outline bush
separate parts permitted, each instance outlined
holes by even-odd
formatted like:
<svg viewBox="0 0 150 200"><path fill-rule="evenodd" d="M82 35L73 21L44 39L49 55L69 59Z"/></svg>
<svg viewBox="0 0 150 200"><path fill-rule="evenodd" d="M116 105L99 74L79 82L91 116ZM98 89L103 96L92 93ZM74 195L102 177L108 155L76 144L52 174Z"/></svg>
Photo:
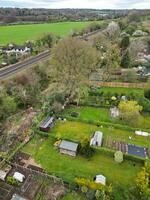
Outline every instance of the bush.
<svg viewBox="0 0 150 200"><path fill-rule="evenodd" d="M46 132L44 132L37 130L36 129L36 133L41 136L44 137L48 137L50 135Z"/></svg>
<svg viewBox="0 0 150 200"><path fill-rule="evenodd" d="M146 99L147 98L149 101L150 99L150 89L148 89L144 91L144 95Z"/></svg>
<svg viewBox="0 0 150 200"><path fill-rule="evenodd" d="M11 176L8 176L6 182L11 185L15 186L19 186L20 184L16 179Z"/></svg>

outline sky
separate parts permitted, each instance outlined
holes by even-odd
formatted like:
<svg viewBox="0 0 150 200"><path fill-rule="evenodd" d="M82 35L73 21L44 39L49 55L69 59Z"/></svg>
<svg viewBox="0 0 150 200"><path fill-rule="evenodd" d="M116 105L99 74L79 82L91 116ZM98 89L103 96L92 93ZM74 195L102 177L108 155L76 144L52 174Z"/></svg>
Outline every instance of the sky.
<svg viewBox="0 0 150 200"><path fill-rule="evenodd" d="M0 7L11 7L30 8L84 8L103 9L130 9L134 8L139 9L150 9L150 0L0 0Z"/></svg>

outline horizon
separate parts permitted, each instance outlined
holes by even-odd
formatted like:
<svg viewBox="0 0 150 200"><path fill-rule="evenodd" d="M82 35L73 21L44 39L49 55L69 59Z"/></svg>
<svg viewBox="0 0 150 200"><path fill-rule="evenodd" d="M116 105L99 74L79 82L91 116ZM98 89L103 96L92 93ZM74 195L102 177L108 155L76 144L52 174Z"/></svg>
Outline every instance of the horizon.
<svg viewBox="0 0 150 200"><path fill-rule="evenodd" d="M145 0L141 2L140 0L95 0L82 0L82 2L79 0L1 0L0 7L3 8L27 8L32 9L36 8L47 9L88 9L105 10L103 9L112 10L130 10L135 9L139 10L146 9L150 9L150 2L149 0Z"/></svg>

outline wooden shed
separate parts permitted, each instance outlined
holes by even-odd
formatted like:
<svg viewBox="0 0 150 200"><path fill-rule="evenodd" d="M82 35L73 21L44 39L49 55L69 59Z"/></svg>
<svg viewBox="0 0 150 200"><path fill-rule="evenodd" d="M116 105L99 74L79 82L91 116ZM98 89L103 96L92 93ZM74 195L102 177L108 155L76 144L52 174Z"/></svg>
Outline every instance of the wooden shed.
<svg viewBox="0 0 150 200"><path fill-rule="evenodd" d="M77 153L78 144L76 143L64 140L63 139L59 146L59 149L60 153L65 154L72 156L74 156L75 157Z"/></svg>
<svg viewBox="0 0 150 200"><path fill-rule="evenodd" d="M48 117L43 121L42 121L39 127L40 131L47 132L52 128L53 128L55 123L54 124L55 120L54 117Z"/></svg>

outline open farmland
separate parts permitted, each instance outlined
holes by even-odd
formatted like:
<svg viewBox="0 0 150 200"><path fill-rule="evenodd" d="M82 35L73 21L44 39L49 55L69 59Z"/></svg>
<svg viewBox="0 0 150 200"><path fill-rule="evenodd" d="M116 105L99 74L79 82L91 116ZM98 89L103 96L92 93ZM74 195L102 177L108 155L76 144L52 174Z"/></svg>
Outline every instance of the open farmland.
<svg viewBox="0 0 150 200"><path fill-rule="evenodd" d="M10 43L22 44L23 43L28 40L33 40L37 38L41 35L45 33L51 32L59 36L63 36L62 37L69 35L70 31L74 29L80 29L84 28L89 24L92 22L63 22L61 23L50 23L40 24L22 25L3 26L0 26L0 45L4 45Z"/></svg>

